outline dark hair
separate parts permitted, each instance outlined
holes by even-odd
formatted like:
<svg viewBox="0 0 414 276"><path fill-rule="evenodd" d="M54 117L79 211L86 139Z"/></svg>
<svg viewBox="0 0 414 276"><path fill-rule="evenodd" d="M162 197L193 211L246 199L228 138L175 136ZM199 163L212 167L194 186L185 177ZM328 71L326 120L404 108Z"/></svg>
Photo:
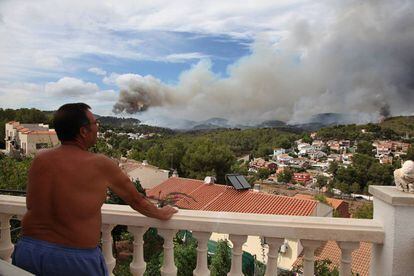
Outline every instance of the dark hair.
<svg viewBox="0 0 414 276"><path fill-rule="evenodd" d="M62 106L54 113L53 124L58 137L61 142L74 140L80 132L80 127L90 124L86 111L90 109L90 106L84 103L70 103Z"/></svg>

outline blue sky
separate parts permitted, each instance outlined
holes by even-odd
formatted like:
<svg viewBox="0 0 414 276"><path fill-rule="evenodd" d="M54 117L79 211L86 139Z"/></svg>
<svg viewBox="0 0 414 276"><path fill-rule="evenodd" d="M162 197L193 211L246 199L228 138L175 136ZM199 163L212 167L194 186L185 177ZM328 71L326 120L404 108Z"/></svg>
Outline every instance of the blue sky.
<svg viewBox="0 0 414 276"><path fill-rule="evenodd" d="M314 114L322 112L352 112L367 121L376 119L382 106L387 106L395 114L412 114L412 108L397 95L411 91L402 91L393 84L400 72L388 72L388 63L399 69L401 60L411 60L394 54L394 49L408 47L414 40L408 28L399 35L394 29L403 24L414 25L409 15L414 5L408 0L368 2L331 0L227 1L118 1L42 0L36 1L2 0L0 7L0 108L33 107L48 110L54 109L67 102L87 101L98 115L114 115L113 106L118 105L119 116L136 116L146 122L169 126L185 119L201 120L213 117L222 117L236 123L252 123L270 119L280 119L290 121L302 121ZM137 112L136 106L144 107L145 112Z"/></svg>

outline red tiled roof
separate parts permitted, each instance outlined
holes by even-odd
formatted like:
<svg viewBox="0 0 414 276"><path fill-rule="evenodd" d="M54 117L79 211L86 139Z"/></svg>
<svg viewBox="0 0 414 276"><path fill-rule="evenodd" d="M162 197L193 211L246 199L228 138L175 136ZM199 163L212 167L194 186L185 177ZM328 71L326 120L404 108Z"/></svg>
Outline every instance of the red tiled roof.
<svg viewBox="0 0 414 276"><path fill-rule="evenodd" d="M56 131L52 130L46 130L44 131L31 131L27 132L27 134L32 135L34 134L39 135L55 135L56 133Z"/></svg>
<svg viewBox="0 0 414 276"><path fill-rule="evenodd" d="M155 187L147 191L148 196L154 198L158 198L161 191L161 198L172 192L180 192L189 195L195 199L195 201L191 199L182 199L177 202L177 206L188 209L199 210L229 212L251 213L264 214L287 215L310 216L317 206L317 201L311 200L306 200L283 196L255 192L250 190L237 191L233 187L229 186L214 184L205 184L200 180L172 177Z"/></svg>
<svg viewBox="0 0 414 276"><path fill-rule="evenodd" d="M339 199L331 198L325 198L327 199L327 203L333 207L335 209L336 209L342 204L347 202L344 201ZM297 194L293 197L297 198L302 199L314 200L313 196L305 194Z"/></svg>
<svg viewBox="0 0 414 276"><path fill-rule="evenodd" d="M366 276L369 275L371 252L372 244L364 242L360 242L360 247L352 252L352 272L357 273L362 276ZM332 270L335 266L339 269L341 261L341 251L336 242L334 241L327 241L320 247L315 251L315 260L329 260L333 263L329 266ZM292 266L297 266L303 264L303 251L298 258Z"/></svg>

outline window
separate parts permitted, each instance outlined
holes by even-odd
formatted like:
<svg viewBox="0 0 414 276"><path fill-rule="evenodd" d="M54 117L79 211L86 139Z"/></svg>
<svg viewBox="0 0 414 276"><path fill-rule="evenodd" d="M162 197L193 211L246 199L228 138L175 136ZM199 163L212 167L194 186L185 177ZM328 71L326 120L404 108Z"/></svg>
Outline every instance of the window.
<svg viewBox="0 0 414 276"><path fill-rule="evenodd" d="M36 143L36 149L48 148L48 143Z"/></svg>

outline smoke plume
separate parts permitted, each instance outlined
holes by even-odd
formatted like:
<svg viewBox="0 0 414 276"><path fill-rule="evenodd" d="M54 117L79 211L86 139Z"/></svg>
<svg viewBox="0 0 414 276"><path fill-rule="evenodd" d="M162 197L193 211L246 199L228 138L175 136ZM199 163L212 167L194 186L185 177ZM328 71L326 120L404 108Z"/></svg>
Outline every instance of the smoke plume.
<svg viewBox="0 0 414 276"><path fill-rule="evenodd" d="M186 72L183 72L177 85L168 85L152 77L130 76L125 81L118 100L114 107L114 112L125 111L131 113L143 111L161 113L179 118L190 118L194 120L201 120L213 117L224 117L235 123L257 122L269 119L280 119L292 122L304 122L313 114L332 112L352 114L361 122L377 120L381 116L386 116L413 113L414 92L414 2L409 0L381 0L353 1L349 0L333 6L335 13L332 19L321 21L306 21L300 20L293 22L287 36L275 45L273 38L257 37L251 48L251 54L242 58L228 68L229 76L224 78L213 74L210 61L202 61ZM330 0L326 3L339 3Z"/></svg>

